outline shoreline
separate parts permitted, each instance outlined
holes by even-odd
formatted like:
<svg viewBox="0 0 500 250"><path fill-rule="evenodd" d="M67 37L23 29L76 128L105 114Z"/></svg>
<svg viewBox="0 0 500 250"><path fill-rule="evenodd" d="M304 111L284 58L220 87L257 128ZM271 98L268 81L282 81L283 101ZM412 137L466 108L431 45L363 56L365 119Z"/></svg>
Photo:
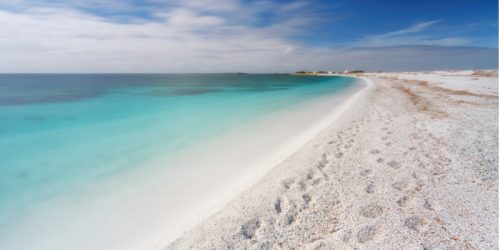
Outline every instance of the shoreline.
<svg viewBox="0 0 500 250"><path fill-rule="evenodd" d="M297 132L298 134L281 142L277 149L267 153L268 158L259 162L251 162L246 168L254 168L260 166L252 171L247 171L244 177L240 175L231 185L227 184L220 188L215 196L219 198L211 197L210 201L205 201L204 204L212 204L198 214L199 216L191 220L184 226L174 231L174 235L167 237L159 246L160 248L173 242L179 238L183 234L191 230L201 223L206 220L225 207L229 203L254 185L267 174L271 170L293 155L297 151L301 149L307 142L315 137L324 129L329 126L339 118L349 107L354 102L373 86L370 80L363 78L354 77L362 87L351 87L354 89L345 91L345 93L322 97L323 100L311 100L309 104L306 104L301 107L304 111L292 111L300 113L309 110L314 109L311 104L324 106L320 103L332 98L335 99L341 97L332 103L335 107L331 109L319 119L302 130ZM285 117L289 121L272 122L274 125L264 124L260 124L258 127L266 128L272 126L276 126L280 127L288 122L296 121L297 117ZM240 131L248 131L248 128L240 129L231 132L232 135L239 137ZM216 148L231 148L230 144L224 145L225 144L216 146ZM257 140L254 144L260 144L261 142ZM231 138L230 143L236 140ZM230 190L226 189L231 186Z"/></svg>
<svg viewBox="0 0 500 250"><path fill-rule="evenodd" d="M320 97L320 100L312 100L298 108L293 106L293 112L298 114L314 109L326 105L321 102L328 102L336 108L329 108L329 111L312 124L308 124L305 129L296 132L299 133L278 143L276 148L264 154L264 157L260 156L259 162L254 160L249 163L245 163L240 159L234 160L241 164L246 165L245 169L255 168L251 171L247 171L245 177L238 173L238 178L232 181L232 185L227 183L219 188L209 200L205 199L204 204L210 204L204 210L194 214L198 214L197 218L191 218L188 223L174 231L174 234L167 237L157 246L161 247L169 244L177 240L180 236L198 225L220 210L246 190L256 183L272 169L292 155L311 139L337 119L359 96L370 88L371 83L365 80L361 82L356 83L364 86L353 86L351 90L344 90L345 93L335 94L331 96ZM284 120L278 122L269 120L257 125L244 126L228 133L225 137L235 137L240 139L231 138L227 142L232 142L242 140L240 135L241 131L258 130L273 127L276 133L282 125L296 121L299 117L292 117L288 114L279 114ZM227 143L217 144L216 148L231 148L231 144ZM263 143L257 139L252 139L255 145ZM303 111L296 110L301 108ZM232 189L227 190L228 186ZM288 110L283 113L288 113Z"/></svg>
<svg viewBox="0 0 500 250"><path fill-rule="evenodd" d="M357 82L346 90L314 99L247 125L237 128L214 140L210 140L202 143L185 154L178 154L168 161L180 166L174 169L164 169L165 162L151 162L152 168L131 170L116 177L86 188L77 194L38 207L37 211L16 224L6 237L12 237L21 232L33 241L22 243L29 249L36 245L40 248L50 248L70 244L84 248L104 247L114 249L128 249L159 248L173 241L185 231L203 221L262 177L270 169L294 152L339 114L349 100L366 89L365 83ZM98 221L100 230L88 231L91 221ZM214 148L224 148L223 152L212 154ZM61 222L61 218L74 223L68 224ZM246 144L234 146L239 140ZM211 164L213 168L202 168L207 164ZM288 124L287 129L283 131L283 124ZM195 183L192 187L185 183ZM169 197L162 200L156 197ZM207 151L207 146L213 149ZM338 107L332 110L331 106Z"/></svg>
<svg viewBox="0 0 500 250"><path fill-rule="evenodd" d="M313 129L309 129L309 131L302 131L302 134L306 133L306 136L298 136L301 140L289 149L276 160L271 163L265 164L267 165L258 175L251 178L240 187L247 187L245 188L241 188L230 196L223 202L219 203L218 207L210 209L210 212L199 218L189 227L183 230L182 234L188 233L200 225L210 220L213 216L229 206L229 204L244 197L246 192L251 192L260 182L261 184L263 178L268 177L275 168L280 167L283 163L291 158L305 146L321 134L322 134L325 129L335 124L341 116L352 109L352 105L360 102L360 99L364 99L374 88L374 83L369 79L365 77L346 75L334 75L338 77L349 77L354 78L361 82L364 86L359 90L341 103L341 105L335 107L319 121L315 125ZM165 249L176 249L180 246L171 247L180 239L182 239L182 235L178 235L162 246L169 246ZM190 247L182 246L179 249L185 249ZM323 75L327 77L331 75Z"/></svg>
<svg viewBox="0 0 500 250"><path fill-rule="evenodd" d="M290 157L269 171L253 185L215 214L166 247L166 249L218 249L222 248L251 249L287 249L291 247L310 249L373 249L383 245L390 249L461 248L498 249L498 187L498 83L498 78L479 78L455 72L412 73L372 73L363 75L374 82L373 86L338 118L338 122L331 124ZM457 84L456 77L462 77L463 82Z"/></svg>

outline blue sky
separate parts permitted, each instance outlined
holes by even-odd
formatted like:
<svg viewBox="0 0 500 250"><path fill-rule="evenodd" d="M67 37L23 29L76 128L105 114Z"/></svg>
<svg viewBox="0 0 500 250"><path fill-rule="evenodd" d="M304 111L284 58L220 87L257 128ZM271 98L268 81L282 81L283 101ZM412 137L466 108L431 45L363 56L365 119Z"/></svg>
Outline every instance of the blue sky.
<svg viewBox="0 0 500 250"><path fill-rule="evenodd" d="M288 72L298 70L339 70L357 68L369 70L414 70L480 68L498 68L498 1L491 0L473 1L463 0L447 1L355 0L309 1L187 0L183 1L165 0L2 0L0 4L0 46L3 55L0 59L0 70L4 72L231 72L239 71L254 72Z"/></svg>

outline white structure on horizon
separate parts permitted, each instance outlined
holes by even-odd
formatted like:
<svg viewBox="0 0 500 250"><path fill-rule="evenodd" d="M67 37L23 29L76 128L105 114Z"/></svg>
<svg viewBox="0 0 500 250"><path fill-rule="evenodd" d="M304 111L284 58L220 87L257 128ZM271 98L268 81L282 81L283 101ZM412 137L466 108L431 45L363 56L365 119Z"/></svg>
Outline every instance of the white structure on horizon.
<svg viewBox="0 0 500 250"><path fill-rule="evenodd" d="M344 74L347 74L348 72L348 70L344 70Z"/></svg>

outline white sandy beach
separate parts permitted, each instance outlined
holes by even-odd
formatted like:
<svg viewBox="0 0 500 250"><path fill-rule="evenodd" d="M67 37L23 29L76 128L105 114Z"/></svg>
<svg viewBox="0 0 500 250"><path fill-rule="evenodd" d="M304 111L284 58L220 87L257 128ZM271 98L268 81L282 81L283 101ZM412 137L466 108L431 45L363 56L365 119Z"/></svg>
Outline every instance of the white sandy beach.
<svg viewBox="0 0 500 250"><path fill-rule="evenodd" d="M371 84L356 97L334 121L292 155L270 170L251 186L217 212L165 248L170 249L498 249L498 75L496 71L440 71L436 72L372 73L363 75Z"/></svg>

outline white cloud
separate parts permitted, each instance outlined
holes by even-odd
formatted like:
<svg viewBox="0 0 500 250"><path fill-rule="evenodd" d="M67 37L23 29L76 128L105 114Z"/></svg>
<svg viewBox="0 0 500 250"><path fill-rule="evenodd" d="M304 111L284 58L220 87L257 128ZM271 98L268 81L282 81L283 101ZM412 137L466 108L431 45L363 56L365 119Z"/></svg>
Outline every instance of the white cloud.
<svg viewBox="0 0 500 250"><path fill-rule="evenodd" d="M410 45L415 46L415 45L438 46L459 46L466 45L472 42L471 39L464 37L441 37L438 35L425 35L426 31L435 24L440 22L440 20L435 20L431 21L421 22L409 27L399 30L382 34L367 36L361 39L352 46L363 47L377 47L400 46Z"/></svg>
<svg viewBox="0 0 500 250"><path fill-rule="evenodd" d="M438 23L440 20L432 20L434 21L430 21L418 23L410 27L400 30L376 36L375 37L379 38L386 37L390 37L395 36L408 34L415 33L422 31L431 26L434 24Z"/></svg>
<svg viewBox="0 0 500 250"><path fill-rule="evenodd" d="M186 1L182 1L182 5L185 7L191 8L196 10L207 11L223 12L230 11L235 11L240 10L241 6L238 1L234 0L219 0L215 2L212 0L188 0Z"/></svg>
<svg viewBox="0 0 500 250"><path fill-rule="evenodd" d="M224 0L228 4L224 7L215 6L207 7L212 1L202 1L186 1L161 9L155 8L154 20L143 19L132 22L121 23L81 11L64 7L45 7L29 8L22 11L14 11L0 10L0 72L180 72L287 72L304 69L312 70L319 69L368 68L369 62L381 68L388 62L378 61L374 55L382 56L375 50L367 50L312 48L288 38L300 34L313 20L301 14L306 5L303 1L286 5L280 5L261 1L243 6L238 0ZM432 25L432 21L388 34L394 44L408 44L413 38L404 35L417 33ZM257 26L253 24L262 10L273 10L280 18L266 25ZM461 38L452 38L430 39L422 36L419 41L427 41L427 45L452 45L467 42ZM104 2L108 4L115 4L115 0ZM162 1L167 5L171 4L170 0ZM398 53L407 56L400 49ZM377 41L372 39L372 46Z"/></svg>
<svg viewBox="0 0 500 250"><path fill-rule="evenodd" d="M0 11L0 45L2 52L0 67L3 71L48 71L57 72L78 71L95 71L100 72L123 71L172 72L201 71L231 71L235 65L241 65L241 69L255 65L261 70L273 63L281 63L277 59L284 54L289 53L296 45L286 39L286 34L277 35L272 32L273 27L256 28L243 25L226 24L223 17L200 13L190 8L179 7L155 14L160 20L135 23L114 23L105 19L74 10L55 8L34 8L21 13Z"/></svg>

